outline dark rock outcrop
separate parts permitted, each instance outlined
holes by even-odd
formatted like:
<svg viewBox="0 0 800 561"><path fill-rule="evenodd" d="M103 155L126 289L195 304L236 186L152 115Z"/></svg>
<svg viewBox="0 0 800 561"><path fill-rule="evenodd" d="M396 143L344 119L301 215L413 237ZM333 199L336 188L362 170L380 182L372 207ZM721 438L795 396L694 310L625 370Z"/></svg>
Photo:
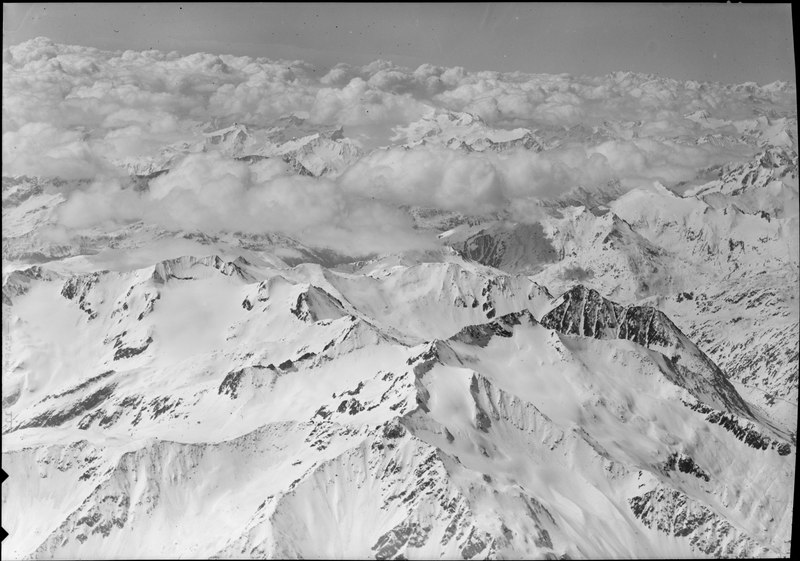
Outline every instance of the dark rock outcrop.
<svg viewBox="0 0 800 561"><path fill-rule="evenodd" d="M649 306L633 306L625 307L604 298L597 291L579 284L562 295L560 304L540 319L543 326L565 334L602 339L626 339L662 354L668 360L664 365L665 374L675 383L683 387L697 397L711 397L736 413L753 419L753 413L718 366L684 334L663 312Z"/></svg>

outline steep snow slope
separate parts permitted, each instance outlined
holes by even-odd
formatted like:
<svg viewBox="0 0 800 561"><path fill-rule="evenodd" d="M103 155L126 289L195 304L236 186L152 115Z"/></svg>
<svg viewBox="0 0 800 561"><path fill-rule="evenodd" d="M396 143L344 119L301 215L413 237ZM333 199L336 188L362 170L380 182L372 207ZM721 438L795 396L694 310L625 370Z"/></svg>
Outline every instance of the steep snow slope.
<svg viewBox="0 0 800 561"><path fill-rule="evenodd" d="M3 558L166 557L454 558L787 557L791 551L800 328L796 94L793 84L723 86L670 81L654 76L620 72L599 82L540 77L534 90L509 73L470 85L475 94L498 79L528 99L542 96L529 120L507 101L485 114L457 88L426 97L393 93L363 76L364 94L338 99L348 126L318 124L305 111L265 122L253 113L224 119L196 112L134 154L100 162L103 181L4 175L2 189L3 467L12 477L2 488ZM423 207L413 191L443 187L416 173L408 197L387 187L375 195L380 209L407 213L407 226L432 242L423 249L354 256L300 242L264 223L265 231L171 230L140 219L83 227L69 199L93 209L100 188L119 186L122 199L147 198L187 156L203 153L249 172L304 176L303 185L335 186L360 236L372 235L359 223L347 169L383 141L421 157L429 147L453 149L467 172L452 189L463 195L462 181L491 195L493 212ZM559 191L517 222L527 179L504 165L530 169L532 198L540 179L554 179ZM105 152L119 131L74 127L87 151ZM325 107L334 84L322 82L315 108ZM390 99L401 103L384 114L365 109ZM355 190L367 200L369 181ZM443 88L445 75L426 84Z"/></svg>
<svg viewBox="0 0 800 561"><path fill-rule="evenodd" d="M633 306L625 308L600 296L596 291L578 285L554 301L554 307L542 319L542 324L563 333L588 336L600 339L628 339L648 348L659 351L671 361L672 369L680 374L680 380L697 379L699 384L694 386L681 382L696 395L703 395L712 402L718 398L717 407L734 411L743 416L769 424L767 420L756 413L742 400L726 376L663 312L651 307ZM785 434L792 426L778 430Z"/></svg>
<svg viewBox="0 0 800 561"><path fill-rule="evenodd" d="M615 464L617 460L627 466L631 493L627 499L635 516L641 498L664 482L654 464L662 453L667 461L659 467L669 472L671 452L666 451L694 421L693 400L670 372L669 363L631 343L599 344L588 339L565 337L555 338L552 333L523 316L520 327L479 341L477 350L471 340L470 356L465 356L461 346L455 347L460 365L483 375L489 383L475 377L473 393L491 393L491 384L530 402L552 421L571 428L608 463L602 467L605 477L626 479L626 470ZM593 498L588 487L602 488L602 484L578 465L567 464L569 470L576 470L584 479L583 485L555 470L543 470L530 488L553 490L550 504L565 517L578 514L566 505L582 505L574 528L578 532L584 523L590 527L610 522L599 513L613 512L621 516L608 526L615 532L604 532L599 528L586 534L624 540L626 511L599 507L596 520L585 505L602 505L602 497ZM711 495L728 493L723 485L714 491L707 487L702 495L691 491L692 483L683 488L683 482L714 481L710 473L707 480L701 474L706 465L715 465L718 459L711 459L716 453L713 447L703 450L710 441L692 438L692 446L677 452L694 458L691 463L684 459L682 471L692 475L686 478L670 476L672 491L677 497L684 493L703 502ZM707 513L705 518L711 523L702 529L692 523L681 532L661 517L675 515L666 509L658 514L650 512L663 528L675 528L675 534L686 533L698 549L711 553L724 542L730 547L739 540L730 534L716 543L709 536L726 525ZM483 415L475 413L479 424L482 419L485 428L492 427L495 420L504 421L499 404L487 400ZM614 551L613 545L606 543L600 549L582 551L581 555L599 555L601 551ZM713 440L727 432L723 429L702 432ZM779 451L772 447L769 461L781 463ZM507 374L516 367L521 369L519 377ZM507 442L502 438L490 438L488 443ZM711 503L724 509L725 499L718 503L712 499ZM683 394L682 398L666 397L672 392ZM658 375L652 367L650 361L659 364ZM760 495L752 495L746 502L761 499ZM661 481L645 483L650 475ZM656 396L653 401L635 396ZM692 503L692 499L682 498L683 505ZM503 454L513 459L513 452Z"/></svg>
<svg viewBox="0 0 800 561"><path fill-rule="evenodd" d="M681 327L726 373L742 395L765 409L776 419L788 427L797 427L798 343L800 335L796 278L771 277L763 273L739 279L709 284L696 290L678 294L671 298L654 298L652 302L665 310Z"/></svg>
<svg viewBox="0 0 800 561"><path fill-rule="evenodd" d="M530 274L539 283L555 291L563 290L576 281L587 281L607 294L628 299L667 292L676 287L682 287L682 275L672 267L672 256L637 233L627 222L605 208L588 209L582 206L561 209L535 223L490 222L473 226L460 226L442 234L442 240L468 259L506 271Z"/></svg>
<svg viewBox="0 0 800 561"><path fill-rule="evenodd" d="M26 492L54 497L29 530L14 534L23 521L9 516L10 552L40 556L120 555L136 534L141 556L208 555L263 556L490 556L506 554L587 556L676 554L764 554L785 552L790 517L780 485L793 475L793 447L768 429L718 407L720 398L698 394L662 355L630 342L609 343L560 335L539 325L529 312L507 315L490 323L464 328L448 340L407 347L346 314L319 289L306 310L330 317L315 320L292 306L297 289L277 276L259 285L260 303L248 309L225 297L212 304L213 321L258 313L260 352L237 356L250 330L237 321L237 343L226 345L226 366L243 365L226 373L210 339L190 356L181 353L174 333L154 332L160 353L119 358L117 368L80 382L69 378L54 396L27 386L25 399L41 399L11 427L6 455L12 478L47 474L46 482L26 485ZM212 260L184 260L155 267L143 284L163 282L163 269L172 269L155 308L140 321L174 310L176 283L208 284L218 295L243 280L232 265ZM642 507L656 494L667 494L677 509ZM92 485L56 487L49 470ZM10 493L3 496L7 513L28 497ZM743 487L757 468L765 485ZM779 522L764 532L767 515ZM693 512L690 524L679 512Z"/></svg>
<svg viewBox="0 0 800 561"><path fill-rule="evenodd" d="M748 405L724 382L707 385L719 372L665 317L660 340L632 334L644 331L631 326L629 339L603 340L559 333L539 324L529 310L507 314L506 309L532 309L546 324L564 306L524 277L510 277L474 264L430 263L411 267L373 263L356 276L312 266L277 269L240 258L174 258L143 269L77 274L47 273L44 268L18 273L5 284L8 303L2 305L13 329L8 344L14 359L4 366L3 400L12 417L4 438L4 467L23 485L3 493L3 524L11 533L3 549L12 557L120 556L137 540L136 556L352 556L407 557L787 554L792 502L784 492L794 475L794 445L776 428L748 413ZM34 503L36 524L26 525Z"/></svg>
<svg viewBox="0 0 800 561"><path fill-rule="evenodd" d="M551 208L545 216L531 225L494 221L472 225L462 224L442 234L441 238L466 258L511 272L527 272L534 281L556 292L564 291L577 281L625 304L653 303L669 312L692 340L696 341L736 384L741 391L785 426L795 426L797 417L798 355L796 350L800 329L797 293L800 244L798 237L796 151L771 147L761 153L750 163L733 166L717 181L680 196L658 184L631 190L602 207Z"/></svg>
<svg viewBox="0 0 800 561"><path fill-rule="evenodd" d="M694 277L671 294L667 292L651 299L670 313L692 339L705 349L709 354L752 400L772 412L775 417L790 426L796 425L797 414L798 358L796 342L800 336L800 313L798 297L800 247L798 219L787 209L771 216L763 211L753 214L744 212L732 203L716 209L692 196L678 197L663 189L631 191L613 203L612 208L653 244L672 251L684 269L694 273ZM720 192L718 201L729 201L765 187L756 184L739 186L730 196ZM767 208L780 208L780 199L770 198L776 204Z"/></svg>
<svg viewBox="0 0 800 561"><path fill-rule="evenodd" d="M549 303L551 296L547 290L521 275L507 275L478 265L456 261L443 263L424 263L407 267L399 266L382 267L378 264L370 264L368 272L362 269L361 274L353 275L336 274L320 269L324 277L346 300L367 317L404 334L424 340L445 336L468 324L486 321L494 317L522 309L528 309L538 316Z"/></svg>
<svg viewBox="0 0 800 561"><path fill-rule="evenodd" d="M139 556L310 557L680 556L787 555L790 542L797 406L798 268L797 218L788 212L766 215L657 187L630 191L605 207L551 207L540 223L476 222L464 216L419 216L433 230L453 219L461 223L440 236L454 251L398 254L355 263L276 234L253 235L173 233L133 224L109 236L92 232L60 251L40 234L71 186L21 178L4 184L4 213L17 236L4 239L3 346L4 466L21 485L3 491L3 525L12 533L3 546L9 557L126 556L135 538ZM765 188L761 182L718 195L726 198ZM583 283L555 300L544 286L563 291L578 281ZM218 255L173 257L182 248Z"/></svg>
<svg viewBox="0 0 800 561"><path fill-rule="evenodd" d="M684 196L694 196L700 198L716 208L731 204L746 212L756 214L766 213L770 217L789 217L798 215L797 151L792 149L771 147L757 155L754 160L723 171L719 179L697 187L686 192Z"/></svg>

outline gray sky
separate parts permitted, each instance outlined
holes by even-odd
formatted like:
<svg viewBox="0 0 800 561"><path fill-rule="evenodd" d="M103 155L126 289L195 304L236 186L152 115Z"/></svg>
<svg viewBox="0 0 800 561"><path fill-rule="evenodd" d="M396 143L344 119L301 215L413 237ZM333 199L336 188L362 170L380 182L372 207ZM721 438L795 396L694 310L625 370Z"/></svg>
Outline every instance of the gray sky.
<svg viewBox="0 0 800 561"><path fill-rule="evenodd" d="M425 62L446 66L463 66L469 70L488 70L599 75L618 70L649 72L675 78L735 83L751 80L762 84L778 80L795 82L791 4L658 4L490 3L390 4L296 3L187 3L109 4L4 4L4 47L38 36L46 36L57 42L113 49L144 49L175 50L187 54L198 51L307 60L323 69L341 61L360 65L380 58L413 68Z"/></svg>

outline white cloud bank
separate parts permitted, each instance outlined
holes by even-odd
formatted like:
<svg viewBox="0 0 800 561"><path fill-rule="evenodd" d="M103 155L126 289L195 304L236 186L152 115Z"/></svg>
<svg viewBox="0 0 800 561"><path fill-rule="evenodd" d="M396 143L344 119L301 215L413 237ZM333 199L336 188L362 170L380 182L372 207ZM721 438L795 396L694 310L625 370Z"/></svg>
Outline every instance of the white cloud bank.
<svg viewBox="0 0 800 561"><path fill-rule="evenodd" d="M57 215L61 227L76 229L142 220L169 228L256 232L279 231L319 244L353 252L425 246L431 242L415 231L398 205L418 205L476 214L504 210L523 216L538 199L554 197L578 185L590 188L616 179L626 188L657 180L666 184L691 180L699 170L751 153L754 149L739 142L695 144L692 140L713 132L733 138L740 132L732 126L713 129L685 116L701 111L713 119L741 121L763 114L795 114L796 92L794 85L730 85L683 82L652 76L620 72L600 77L484 72L424 65L412 71L381 60L359 68L340 63L325 74L303 62L199 53L186 56L156 51L116 52L56 44L42 37L6 49L3 54L3 175L33 175L91 179L86 188L73 192ZM523 150L494 153L471 153L428 147L406 150L400 146L375 151L360 159L335 180L294 176L280 161L249 165L212 153L192 154L153 182L149 194L125 189L125 174L114 162L158 153L161 147L195 137L206 127L241 121L258 127L288 113L306 114L310 122L341 125L347 130L381 130L387 134L436 110L473 112L494 128L523 127L576 140L539 153ZM634 128L637 135L612 133Z"/></svg>

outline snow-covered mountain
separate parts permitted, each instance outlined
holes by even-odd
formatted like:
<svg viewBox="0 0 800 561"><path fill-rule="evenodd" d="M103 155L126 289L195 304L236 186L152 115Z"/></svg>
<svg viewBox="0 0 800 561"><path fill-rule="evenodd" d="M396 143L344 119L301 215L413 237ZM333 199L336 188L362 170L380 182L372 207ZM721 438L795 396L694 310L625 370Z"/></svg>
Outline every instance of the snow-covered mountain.
<svg viewBox="0 0 800 561"><path fill-rule="evenodd" d="M141 556L488 557L508 555L590 557L606 555L788 555L791 527L797 405L797 266L797 217L785 212L758 213L709 202L707 189L680 197L661 187L629 191L606 206L544 206L546 217L529 224L410 209L423 229L444 230L439 238L455 251L418 257L385 256L337 267L337 260L283 236L172 233L134 225L112 234L43 247L40 232L70 191L67 184L22 177L4 182L4 218L11 225L4 243L4 280L4 466L16 484L2 496L11 557L121 556L135 538ZM102 271L92 253L103 247L142 254L129 265ZM196 254L139 265L158 256L148 243L185 241ZM728 173L743 183L737 191L724 182L714 193L731 198L772 184ZM787 189L797 171L762 155L756 165L776 172ZM220 145L242 139L223 133Z"/></svg>
<svg viewBox="0 0 800 561"><path fill-rule="evenodd" d="M162 109L135 126L139 105L112 112L114 104L140 99L130 91L104 106L102 118L57 130L28 122L28 97L55 114L64 102L72 122L137 54L117 54L74 70L75 58L38 40L33 53L4 52L4 91L43 73L55 82L71 72L82 81L10 98L2 183L3 468L11 477L2 490L3 559L130 557L297 558L425 558L788 557L791 551L800 357L800 217L798 209L796 93L792 84L702 84L633 73L581 78L427 68L407 72L382 60L362 69L340 66L318 77L301 63L267 65L262 59L149 53L141 103Z"/></svg>
<svg viewBox="0 0 800 561"><path fill-rule="evenodd" d="M741 555L786 554L790 537L791 499L782 491L794 475L794 438L741 398L719 369L659 311L617 306L580 287L556 300L529 279L458 261L386 269L377 264L357 275L340 273L315 265L276 269L264 263L213 257L175 259L131 271L62 275L30 269L6 281L4 315L12 328L4 343L12 358L7 367L2 398L11 420L5 435L4 466L20 485L4 495L7 529L11 556L62 557L88 551L118 557L135 535L142 555L251 556L493 556L502 554L592 556L604 553ZM29 523L31 496L48 498Z"/></svg>
<svg viewBox="0 0 800 561"><path fill-rule="evenodd" d="M520 148L537 152L544 150L542 142L533 131L525 128L503 129L493 128L477 115L465 112L439 111L434 113L404 127L395 128L396 140L405 140L404 147L417 148L428 146L444 146L448 148L470 152L479 152L488 151L499 152L510 149Z"/></svg>
<svg viewBox="0 0 800 561"><path fill-rule="evenodd" d="M743 211L751 214L762 213L770 217L798 216L798 206L797 151L772 147L760 153L752 161L723 170L719 179L692 189L684 193L700 198L715 208L731 204Z"/></svg>
<svg viewBox="0 0 800 561"><path fill-rule="evenodd" d="M796 152L792 157L783 150L771 149L758 155L751 163L732 167L720 180L680 197L662 186L630 190L606 206L560 211L531 224L494 222L456 228L445 233L442 238L466 258L509 271L524 272L551 290L566 290L572 283L583 282L610 297L620 298L630 304L654 302L677 317L689 334L707 350L744 392L791 427L796 423L798 356L794 342L800 338L797 297L799 245L798 241Z"/></svg>
<svg viewBox="0 0 800 561"><path fill-rule="evenodd" d="M211 130L198 131L188 140L163 147L157 155L140 158L129 158L119 163L133 175L142 178L170 170L188 154L207 152L219 152L227 156L250 163L269 158L281 160L290 165L295 173L312 176L336 175L364 154L358 143L345 136L342 128L308 123L305 119L290 115L276 120L268 126L260 126L235 123L223 128L207 127Z"/></svg>

